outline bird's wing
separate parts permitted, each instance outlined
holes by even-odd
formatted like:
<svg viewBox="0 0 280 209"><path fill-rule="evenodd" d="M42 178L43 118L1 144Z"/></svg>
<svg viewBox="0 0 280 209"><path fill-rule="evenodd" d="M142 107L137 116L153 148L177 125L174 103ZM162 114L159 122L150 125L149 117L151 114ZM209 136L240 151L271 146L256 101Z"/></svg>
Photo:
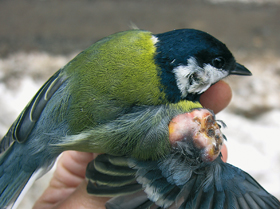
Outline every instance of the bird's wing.
<svg viewBox="0 0 280 209"><path fill-rule="evenodd" d="M169 177L173 178L171 173L169 173L165 176L159 163L159 161L138 161L134 159L129 159L129 166L137 170L136 174L136 178L138 183L142 184L143 187L148 199L149 199L161 208L178 208L182 202L182 198L180 198L182 195L181 188L174 183L175 182L170 181ZM169 165L175 164L170 159L164 158ZM194 180L191 180L189 185L191 190L193 186ZM180 167L177 168L180 169ZM128 208L131 209L133 208Z"/></svg>
<svg viewBox="0 0 280 209"><path fill-rule="evenodd" d="M204 177L200 180L199 185L197 185L195 193L189 196L181 206L180 209L195 208L222 208L237 208L244 209L242 208L255 209L273 209L280 208L280 203L275 197L270 194L251 176L247 173L242 170L227 163L222 162L222 161L219 157L216 161L211 164ZM184 188L187 184L183 187L182 191L189 190Z"/></svg>
<svg viewBox="0 0 280 209"><path fill-rule="evenodd" d="M120 196L115 197L106 202L105 207L106 205L106 209L161 209L161 207L156 205L155 203L148 199L147 194L142 190L139 191L131 194Z"/></svg>
<svg viewBox="0 0 280 209"><path fill-rule="evenodd" d="M104 154L99 156L88 166L86 175L89 180L88 188L88 192L100 196L116 196L106 203L107 209L117 209L124 208L128 209L165 208L172 208L186 209L190 208L213 209L247 208L250 209L273 209L280 208L280 202L263 188L247 173L229 164L223 162L219 156L214 162L194 166L188 165L187 161L175 155L156 161L138 161L134 159L122 157L117 157Z"/></svg>
<svg viewBox="0 0 280 209"><path fill-rule="evenodd" d="M186 165L186 161L173 156L168 159L167 158L158 162L140 162L134 160L131 164L138 170L136 174L137 181L143 185L148 196L148 198L163 208L172 208L187 209L191 208L214 209L246 208L249 209L273 209L280 208L280 202L263 188L247 173L229 164L224 163L219 157L213 162L198 166L194 166Z"/></svg>
<svg viewBox="0 0 280 209"><path fill-rule="evenodd" d="M14 141L18 141L20 143L24 142L27 138L31 132L36 123L45 107L48 102L52 96L56 91L62 84L67 79L66 76L61 75L61 70L59 70L44 84L28 104L18 117L5 135L0 142L0 154L4 153L13 143Z"/></svg>
<svg viewBox="0 0 280 209"><path fill-rule="evenodd" d="M133 193L142 189L142 186L136 182L135 175L135 170L128 167L127 158L108 155L106 154L99 155L90 163L88 165L86 173L86 176L88 180L88 184L87 189L88 193L93 194L99 196L115 196Z"/></svg>
<svg viewBox="0 0 280 209"><path fill-rule="evenodd" d="M106 204L106 209L132 209L136 208L140 209L151 208L159 208L154 203L148 199L146 193L142 190L142 185L137 183L135 176L136 171L128 166L127 158L123 157L118 157L105 154L100 154L95 160L88 164L86 176L88 180L88 184L87 189L88 193L98 196L109 196L114 198L109 200Z"/></svg>

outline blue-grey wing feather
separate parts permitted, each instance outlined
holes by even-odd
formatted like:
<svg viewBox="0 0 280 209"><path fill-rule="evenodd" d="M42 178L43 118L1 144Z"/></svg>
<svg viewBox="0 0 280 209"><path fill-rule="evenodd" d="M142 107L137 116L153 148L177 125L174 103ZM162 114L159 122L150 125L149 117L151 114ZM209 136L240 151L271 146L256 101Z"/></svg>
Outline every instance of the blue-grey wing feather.
<svg viewBox="0 0 280 209"><path fill-rule="evenodd" d="M142 189L142 186L136 182L135 175L136 171L128 166L127 162L127 158L123 157L114 156L103 154L96 157L93 161L89 163L86 172L86 176L88 180L88 184L87 189L88 193L100 196L114 196L124 194L128 194L136 192Z"/></svg>
<svg viewBox="0 0 280 209"><path fill-rule="evenodd" d="M138 161L134 159L130 160L130 166L137 170L136 177L137 181L143 186L148 198L161 207L166 208L173 207L183 209L195 208L202 209L222 209L226 208L231 209L241 208L256 209L265 209L280 208L280 203L275 197L270 194L253 179L250 175L238 168L223 162L219 156L214 162L206 163L201 163L198 165L192 165L182 157L182 158L175 154L170 154L167 158L152 162L148 162Z"/></svg>
<svg viewBox="0 0 280 209"><path fill-rule="evenodd" d="M61 70L59 70L45 83L28 104L13 124L5 135L0 142L0 153L2 153L6 150L12 145L15 140L21 143L26 140L33 129L35 125L46 105L51 97L64 82L67 78L61 75Z"/></svg>

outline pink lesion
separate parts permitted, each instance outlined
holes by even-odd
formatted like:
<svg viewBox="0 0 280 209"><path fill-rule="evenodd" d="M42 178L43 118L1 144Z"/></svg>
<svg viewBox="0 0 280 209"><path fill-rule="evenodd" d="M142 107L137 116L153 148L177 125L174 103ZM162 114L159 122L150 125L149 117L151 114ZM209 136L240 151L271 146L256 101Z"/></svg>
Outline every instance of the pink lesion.
<svg viewBox="0 0 280 209"><path fill-rule="evenodd" d="M200 158L204 161L212 161L216 159L219 155L223 144L223 136L221 132L220 127L216 121L214 115L209 110L205 109L196 109L191 112L179 115L173 118L169 125L169 138L170 142L174 145L178 141L186 141L188 144L191 139L195 147L199 150L201 154Z"/></svg>

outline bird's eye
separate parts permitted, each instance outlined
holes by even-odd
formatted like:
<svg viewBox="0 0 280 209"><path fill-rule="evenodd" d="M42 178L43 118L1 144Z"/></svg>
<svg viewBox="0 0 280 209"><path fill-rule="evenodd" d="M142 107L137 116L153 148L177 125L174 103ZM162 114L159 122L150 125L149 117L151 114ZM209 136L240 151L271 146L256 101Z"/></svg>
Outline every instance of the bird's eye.
<svg viewBox="0 0 280 209"><path fill-rule="evenodd" d="M218 58L214 58L212 61L212 64L214 67L220 69L218 68L223 68L225 64L225 59L221 57L216 57Z"/></svg>

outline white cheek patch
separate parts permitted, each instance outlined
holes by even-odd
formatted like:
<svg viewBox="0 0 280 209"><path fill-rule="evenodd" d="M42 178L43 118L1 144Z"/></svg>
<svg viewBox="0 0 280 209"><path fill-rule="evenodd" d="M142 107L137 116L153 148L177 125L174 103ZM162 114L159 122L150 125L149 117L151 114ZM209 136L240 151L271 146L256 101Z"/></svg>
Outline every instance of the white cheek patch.
<svg viewBox="0 0 280 209"><path fill-rule="evenodd" d="M181 93L181 97L186 97L188 92L187 92L189 88L189 78L192 72L192 68L191 70L190 67L181 65L173 69L173 73L175 74L175 78L176 78L177 85Z"/></svg>
<svg viewBox="0 0 280 209"><path fill-rule="evenodd" d="M218 69L209 64L205 64L203 68L207 73L209 75L209 79L210 85L211 85L224 78L229 75L229 72L225 70L221 69Z"/></svg>
<svg viewBox="0 0 280 209"><path fill-rule="evenodd" d="M199 67L195 58L192 57L188 59L188 65L182 65L177 67L173 69L173 74L174 72L177 84L177 85L181 93L181 97L184 98L190 93L195 94L200 94L205 91L214 83L215 83L228 75L228 72L224 70L220 69L218 69L209 64L204 64L203 68Z"/></svg>

